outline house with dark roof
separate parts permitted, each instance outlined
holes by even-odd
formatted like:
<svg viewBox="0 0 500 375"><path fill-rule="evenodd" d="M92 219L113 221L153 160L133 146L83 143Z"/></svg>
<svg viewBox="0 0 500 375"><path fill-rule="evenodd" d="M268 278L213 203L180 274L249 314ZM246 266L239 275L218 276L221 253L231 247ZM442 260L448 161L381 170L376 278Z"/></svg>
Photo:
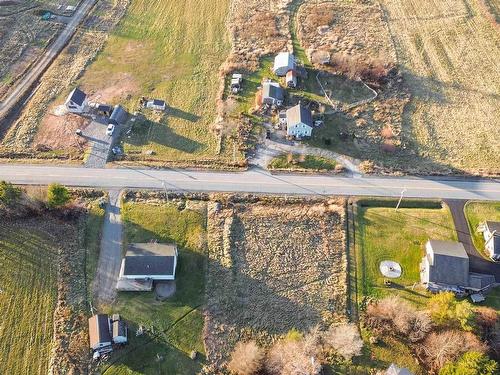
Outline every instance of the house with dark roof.
<svg viewBox="0 0 500 375"><path fill-rule="evenodd" d="M78 88L74 88L68 96L65 102L66 109L70 112L79 114L84 112L86 108L87 104L87 95L82 91Z"/></svg>
<svg viewBox="0 0 500 375"><path fill-rule="evenodd" d="M283 88L276 82L269 81L263 83L262 90L262 104L281 106L283 103L285 94Z"/></svg>
<svg viewBox="0 0 500 375"><path fill-rule="evenodd" d="M286 74L286 83L287 87L292 88L296 88L297 84L297 74L295 70L289 70Z"/></svg>
<svg viewBox="0 0 500 375"><path fill-rule="evenodd" d="M485 250L493 260L500 260L500 222L486 221L484 227L483 235L485 242Z"/></svg>
<svg viewBox="0 0 500 375"><path fill-rule="evenodd" d="M148 100L146 103L146 108L147 108L159 111L165 111L166 107L166 105L165 101L157 99L151 99L153 100Z"/></svg>
<svg viewBox="0 0 500 375"><path fill-rule="evenodd" d="M114 344L126 344L128 341L128 328L125 322L120 319L120 314L113 314L110 322L111 324L111 328L112 340Z"/></svg>
<svg viewBox="0 0 500 375"><path fill-rule="evenodd" d="M112 351L112 339L110 329L110 325L109 318L107 314L98 314L89 318L88 322L89 328L89 338L90 348L94 351L96 351L102 354L107 353Z"/></svg>
<svg viewBox="0 0 500 375"><path fill-rule="evenodd" d="M313 122L312 115L311 111L300 104L299 104L287 110L286 114L287 120L286 119L287 127L287 135L290 136L299 138L308 137L312 136Z"/></svg>
<svg viewBox="0 0 500 375"><path fill-rule="evenodd" d="M176 244L146 243L135 243L129 245L125 256L122 260L117 287L118 290L136 291L143 290L152 290L152 281L174 280L177 264L178 252Z"/></svg>
<svg viewBox="0 0 500 375"><path fill-rule="evenodd" d="M422 260L420 270L421 281L425 284L432 283L459 286L468 286L469 282L469 258L462 243L450 241L434 240L429 240L425 246L426 254Z"/></svg>
<svg viewBox="0 0 500 375"><path fill-rule="evenodd" d="M420 275L421 281L428 289L437 290L452 290L456 287L469 290L476 291L483 289L494 283L496 278L492 275L469 272L469 257L462 243L453 241L429 240L425 246L426 253L421 262L420 267Z"/></svg>
<svg viewBox="0 0 500 375"><path fill-rule="evenodd" d="M274 61L273 71L277 76L282 77L286 75L290 70L294 70L296 65L295 58L293 54L288 52L282 52L277 54Z"/></svg>

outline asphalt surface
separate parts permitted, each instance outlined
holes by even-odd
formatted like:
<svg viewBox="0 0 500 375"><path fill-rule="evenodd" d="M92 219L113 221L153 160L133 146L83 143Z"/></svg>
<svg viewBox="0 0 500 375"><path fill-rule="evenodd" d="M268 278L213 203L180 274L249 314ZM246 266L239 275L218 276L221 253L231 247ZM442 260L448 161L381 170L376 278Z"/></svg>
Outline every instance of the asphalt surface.
<svg viewBox="0 0 500 375"><path fill-rule="evenodd" d="M119 169L86 169L75 167L41 166L8 164L0 165L0 180L5 180L18 184L45 184L56 182L69 186L94 187L106 189L164 189L172 191L235 192L289 195L330 195L399 197L404 190L404 197L454 199L500 200L500 183L494 180L459 180L455 179L367 177L356 178L322 175L293 175L289 174L273 175L264 170L256 168L243 172L218 172L175 170L162 170L123 168Z"/></svg>
<svg viewBox="0 0 500 375"><path fill-rule="evenodd" d="M465 200L445 200L445 203L449 206L453 219L458 238L458 241L462 243L469 257L470 272L473 272L486 274L490 274L495 276L496 281L500 283L500 263L495 263L486 259L478 252L473 243L470 231L464 210L466 202Z"/></svg>
<svg viewBox="0 0 500 375"><path fill-rule="evenodd" d="M0 104L0 119L3 119L26 94L30 88L34 85L45 70L49 67L52 62L63 49L75 32L80 23L97 0L83 0L78 8L65 28L53 43L47 48L45 53L24 76L20 81L16 83L13 89L4 100Z"/></svg>
<svg viewBox="0 0 500 375"><path fill-rule="evenodd" d="M98 305L107 305L113 302L116 296L116 284L118 279L122 256L122 225L120 209L121 200L120 197L120 191L116 190L109 191L109 201L106 208L101 242L101 246L94 288L94 292Z"/></svg>
<svg viewBox="0 0 500 375"><path fill-rule="evenodd" d="M113 143L117 139L120 132L120 125L116 126L115 130L112 136L107 136L106 131L108 125L105 118L95 118L83 131L83 136L89 140L89 144L90 152L85 162L85 168L104 168L109 157Z"/></svg>

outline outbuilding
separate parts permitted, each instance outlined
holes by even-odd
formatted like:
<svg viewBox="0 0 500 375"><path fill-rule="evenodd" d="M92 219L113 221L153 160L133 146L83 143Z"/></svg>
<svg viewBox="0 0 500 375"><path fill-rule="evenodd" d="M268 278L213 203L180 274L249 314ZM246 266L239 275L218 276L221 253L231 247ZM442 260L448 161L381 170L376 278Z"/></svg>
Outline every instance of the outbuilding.
<svg viewBox="0 0 500 375"><path fill-rule="evenodd" d="M65 105L69 112L79 114L84 112L86 108L87 104L87 95L82 91L78 88L74 88L68 96L65 102Z"/></svg>
<svg viewBox="0 0 500 375"><path fill-rule="evenodd" d="M90 347L93 351L97 351L101 354L107 353L112 351L112 338L110 332L110 327L109 318L107 314L98 314L93 316L88 320L89 330L89 339Z"/></svg>
<svg viewBox="0 0 500 375"><path fill-rule="evenodd" d="M284 91L282 87L276 82L268 81L263 83L262 92L262 104L281 106L284 100Z"/></svg>
<svg viewBox="0 0 500 375"><path fill-rule="evenodd" d="M121 124L125 123L128 116L127 111L120 105L115 105L115 106L112 113L108 120L108 125L111 124L117 126Z"/></svg>
<svg viewBox="0 0 500 375"><path fill-rule="evenodd" d="M295 70L289 70L286 75L286 83L287 87L292 88L296 88L297 86L297 74Z"/></svg>
<svg viewBox="0 0 500 375"><path fill-rule="evenodd" d="M294 70L296 65L295 58L293 54L288 52L281 52L276 56L274 61L273 72L278 76L282 77L286 75L290 70Z"/></svg>
<svg viewBox="0 0 500 375"><path fill-rule="evenodd" d="M486 221L484 228L483 234L485 242L485 250L489 255L491 259L496 260L500 260L500 222Z"/></svg>
<svg viewBox="0 0 500 375"><path fill-rule="evenodd" d="M287 110L286 115L287 131L287 135L290 136L300 138L306 137L310 137L312 134L313 125L312 114L310 110L300 104L299 104Z"/></svg>
<svg viewBox="0 0 500 375"><path fill-rule="evenodd" d="M159 111L165 111L166 107L166 105L165 101L158 99L151 99L153 100L148 100L146 104L146 108L147 108Z"/></svg>

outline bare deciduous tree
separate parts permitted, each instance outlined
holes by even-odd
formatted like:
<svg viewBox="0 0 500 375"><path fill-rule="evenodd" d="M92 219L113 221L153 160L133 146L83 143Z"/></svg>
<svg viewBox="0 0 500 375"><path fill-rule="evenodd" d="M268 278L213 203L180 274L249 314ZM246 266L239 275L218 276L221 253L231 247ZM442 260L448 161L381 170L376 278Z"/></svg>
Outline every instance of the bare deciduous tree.
<svg viewBox="0 0 500 375"><path fill-rule="evenodd" d="M363 347L363 343L356 325L352 324L348 324L332 327L324 334L324 342L327 347L330 347L347 360L351 360L352 357L360 355Z"/></svg>
<svg viewBox="0 0 500 375"><path fill-rule="evenodd" d="M231 355L231 360L228 365L228 369L238 375L253 375L258 373L262 369L265 356L263 349L258 346L255 341L249 341L247 342L239 342L235 347Z"/></svg>
<svg viewBox="0 0 500 375"><path fill-rule="evenodd" d="M317 339L314 334L310 336L306 335L303 339L297 340L280 340L272 347L268 354L266 365L266 369L269 374L278 375L315 375L320 373L322 367L316 353L319 348L314 344Z"/></svg>

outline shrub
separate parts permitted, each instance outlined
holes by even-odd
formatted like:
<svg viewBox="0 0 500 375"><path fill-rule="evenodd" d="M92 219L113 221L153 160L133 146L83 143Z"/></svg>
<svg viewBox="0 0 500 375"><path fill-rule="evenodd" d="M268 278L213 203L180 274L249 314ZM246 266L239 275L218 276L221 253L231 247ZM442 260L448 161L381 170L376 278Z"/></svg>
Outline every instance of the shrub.
<svg viewBox="0 0 500 375"><path fill-rule="evenodd" d="M431 319L427 313L422 311L418 311L411 305L407 302L396 296L389 296L377 302L368 305L367 312L367 322L370 327L386 334L391 334L395 333L412 342L416 342L422 340L430 331L432 327Z"/></svg>
<svg viewBox="0 0 500 375"><path fill-rule="evenodd" d="M453 293L449 292L443 292L432 296L428 303L428 306L432 319L436 324L445 326L458 328L459 327L466 331L472 331L474 328L475 315L473 307L468 301L457 301Z"/></svg>
<svg viewBox="0 0 500 375"><path fill-rule="evenodd" d="M498 375L500 371L498 363L493 360L491 360L484 354L477 352L465 353L456 363L448 363L440 370L439 375Z"/></svg>
<svg viewBox="0 0 500 375"><path fill-rule="evenodd" d="M474 351L482 353L486 352L486 347L473 333L456 330L449 330L441 332L434 332L428 335L419 348L420 354L428 368L435 372L442 368L446 363L455 361L463 354L470 351Z"/></svg>
<svg viewBox="0 0 500 375"><path fill-rule="evenodd" d="M257 345L255 341L251 341L247 342L239 342L235 348L231 355L231 360L228 365L228 369L232 372L239 375L250 375L257 374L262 369L265 356L264 351Z"/></svg>
<svg viewBox="0 0 500 375"><path fill-rule="evenodd" d="M315 375L320 373L322 367L319 360L316 358L315 353L310 352L311 348L306 345L303 339L299 340L294 340L284 339L275 343L268 353L266 365L266 369L269 374L276 375Z"/></svg>
<svg viewBox="0 0 500 375"><path fill-rule="evenodd" d="M47 202L50 207L59 207L64 205L68 203L70 199L70 195L68 189L62 185L57 183L53 183L48 186L47 195Z"/></svg>
<svg viewBox="0 0 500 375"><path fill-rule="evenodd" d="M347 324L344 325L332 327L324 334L324 342L327 347L330 347L347 360L351 360L352 357L361 355L363 343L356 325L352 324Z"/></svg>
<svg viewBox="0 0 500 375"><path fill-rule="evenodd" d="M6 206L12 206L18 202L21 196L21 189L16 187L12 184L4 181L0 181L0 203L2 203Z"/></svg>

